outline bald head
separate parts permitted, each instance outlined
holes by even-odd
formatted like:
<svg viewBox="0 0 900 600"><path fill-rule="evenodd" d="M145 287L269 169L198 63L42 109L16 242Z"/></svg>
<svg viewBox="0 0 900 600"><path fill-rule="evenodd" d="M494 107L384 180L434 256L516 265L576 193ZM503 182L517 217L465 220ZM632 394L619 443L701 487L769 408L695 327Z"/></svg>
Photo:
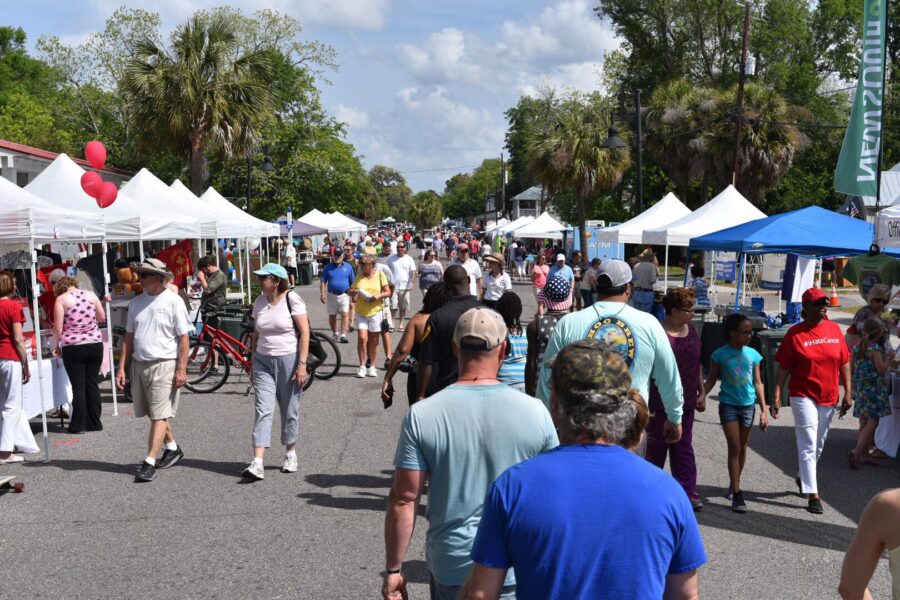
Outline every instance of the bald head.
<svg viewBox="0 0 900 600"><path fill-rule="evenodd" d="M468 272L460 265L450 265L445 270L443 276L443 281L453 296L463 296L471 294L470 293Z"/></svg>

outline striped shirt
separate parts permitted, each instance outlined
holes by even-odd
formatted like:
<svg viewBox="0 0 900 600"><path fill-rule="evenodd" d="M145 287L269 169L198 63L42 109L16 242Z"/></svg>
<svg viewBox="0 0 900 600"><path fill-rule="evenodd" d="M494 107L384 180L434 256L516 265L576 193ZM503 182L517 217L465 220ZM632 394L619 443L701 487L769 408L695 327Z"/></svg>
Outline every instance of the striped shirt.
<svg viewBox="0 0 900 600"><path fill-rule="evenodd" d="M510 347L510 352L501 365L498 374L498 380L503 383L508 385L519 384L524 384L525 376L525 369L527 349L527 338L523 332L517 335L509 334L508 339Z"/></svg>

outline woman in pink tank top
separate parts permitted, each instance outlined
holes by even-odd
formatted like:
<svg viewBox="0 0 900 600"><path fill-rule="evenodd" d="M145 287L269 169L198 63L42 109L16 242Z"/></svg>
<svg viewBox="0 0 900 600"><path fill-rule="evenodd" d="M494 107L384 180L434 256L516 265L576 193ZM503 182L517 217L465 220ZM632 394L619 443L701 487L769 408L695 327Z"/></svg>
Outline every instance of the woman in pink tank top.
<svg viewBox="0 0 900 600"><path fill-rule="evenodd" d="M102 338L98 323L105 320L105 313L99 298L92 292L79 289L77 280L72 277L63 277L53 287L57 297L54 307L54 339L56 343L54 354L61 354L73 392L72 413L68 430L71 434L102 430L99 382L103 353Z"/></svg>

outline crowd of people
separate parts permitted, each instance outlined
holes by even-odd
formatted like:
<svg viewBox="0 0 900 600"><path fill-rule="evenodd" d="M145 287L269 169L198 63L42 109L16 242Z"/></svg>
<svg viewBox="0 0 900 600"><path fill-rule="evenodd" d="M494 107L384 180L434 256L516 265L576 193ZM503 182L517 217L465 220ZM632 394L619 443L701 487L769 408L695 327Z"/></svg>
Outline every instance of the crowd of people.
<svg viewBox="0 0 900 600"><path fill-rule="evenodd" d="M395 469L385 522L385 566L382 594L386 599L405 597L404 563L424 489L428 489L426 552L431 598L590 598L602 589L609 598L696 598L700 568L707 560L695 515L702 507L692 435L695 414L707 410L707 396L718 386L717 408L724 439L723 465L730 484L725 492L735 513L748 511L741 481L753 426L765 432L771 419L778 419L786 389L793 417L797 450L797 488L811 514L824 513L816 471L834 414L852 411L861 426L855 447L846 453L851 470L878 459L878 419L890 415L891 327L883 312L889 291L875 285L846 335L827 316L828 297L816 286L802 294L802 320L789 329L776 355L776 380L763 383L760 353L751 347L754 325L743 314L732 314L723 321L724 340L709 355L709 369L702 366L703 343L692 321L697 308L710 305L703 268L693 264L686 286L666 291L658 318L653 294L660 267L650 247L630 261L593 259L589 264L551 242L540 247L517 240L506 244L447 231L429 237L398 231L325 243L319 288L334 341L347 344L352 331L357 335L357 378L379 377L379 347L385 352L381 400L391 406L397 373L405 373L408 405L393 460ZM121 389L130 380L135 416L151 421L146 456L140 463L135 480L148 482L185 456L171 426L185 381L191 323L183 300L169 289L171 274L162 261L148 257L137 270L144 291L131 302L115 381ZM283 473L296 473L301 390L307 378L311 326L303 299L292 290L292 253L255 271L261 292L252 304L252 350L255 415L251 436L252 459L241 475L250 480L263 480L276 407L280 413ZM105 318L100 299L68 276L55 277L54 349L62 358L73 387L71 432L100 430L99 361L103 359L98 326ZM22 332L22 305L10 299L15 287L9 274L0 272L0 387L8 392L0 423L0 463L18 462L8 411L14 406L16 382L29 379ZM840 590L847 598L864 589L882 547L897 550L897 532L878 529L878 515L898 514L896 493L887 492L871 501L845 564ZM224 298L225 277L210 259L198 261L204 319L211 324ZM531 288L539 305L536 314L526 316L515 282ZM410 315L415 288L422 293L422 310ZM394 349L390 333L401 335ZM661 470L669 460L671 476Z"/></svg>

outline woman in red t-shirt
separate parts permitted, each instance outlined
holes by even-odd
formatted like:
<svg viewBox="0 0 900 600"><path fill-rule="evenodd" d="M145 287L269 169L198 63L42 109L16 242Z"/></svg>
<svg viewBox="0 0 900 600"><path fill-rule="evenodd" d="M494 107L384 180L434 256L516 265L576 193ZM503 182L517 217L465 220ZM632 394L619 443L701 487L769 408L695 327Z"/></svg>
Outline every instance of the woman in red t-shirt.
<svg viewBox="0 0 900 600"><path fill-rule="evenodd" d="M10 272L0 272L0 464L18 463L25 460L19 455L14 454L16 442L16 434L22 414L23 403L21 382L26 384L30 378L22 326L25 321L22 305L10 299L15 291L15 280Z"/></svg>
<svg viewBox="0 0 900 600"><path fill-rule="evenodd" d="M850 356L843 334L838 325L826 318L828 298L820 288L811 288L802 295L802 321L789 329L775 357L778 366L773 401L770 411L773 418L777 418L781 402L781 391L789 375L788 390L794 419L799 463L799 475L795 480L801 495L808 495L808 512L821 515L823 509L817 487L816 464L821 453L840 394L839 383L843 380L844 395L841 406L841 413L847 412L852 403Z"/></svg>

